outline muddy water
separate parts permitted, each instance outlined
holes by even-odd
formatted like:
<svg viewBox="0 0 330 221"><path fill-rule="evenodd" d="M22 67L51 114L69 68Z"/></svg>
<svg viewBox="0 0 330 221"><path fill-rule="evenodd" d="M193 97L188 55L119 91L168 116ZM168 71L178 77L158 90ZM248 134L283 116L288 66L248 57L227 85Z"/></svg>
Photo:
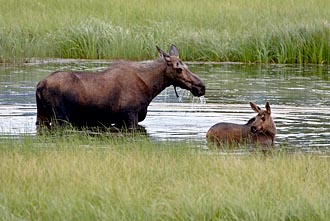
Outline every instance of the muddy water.
<svg viewBox="0 0 330 221"><path fill-rule="evenodd" d="M287 145L306 150L320 149L325 150L330 150L330 66L297 66L230 64L201 64L193 63L188 66L205 81L207 90L203 99L193 98L187 91L179 90L180 99L176 98L173 88L169 87L158 96L154 100L149 107L147 118L139 124L145 127L148 134L156 140L192 141L205 144L205 134L209 127L218 122L233 122L242 124L255 115L247 102L252 101L263 107L266 100L271 104L273 117L278 129L276 140L276 145L281 146ZM40 63L16 66L12 65L0 65L0 135L5 136L18 136L24 134L36 134L35 122L36 114L35 97L34 92L36 83L54 70L90 70L94 71L101 70L110 65L110 62L92 61L51 61L53 62Z"/></svg>

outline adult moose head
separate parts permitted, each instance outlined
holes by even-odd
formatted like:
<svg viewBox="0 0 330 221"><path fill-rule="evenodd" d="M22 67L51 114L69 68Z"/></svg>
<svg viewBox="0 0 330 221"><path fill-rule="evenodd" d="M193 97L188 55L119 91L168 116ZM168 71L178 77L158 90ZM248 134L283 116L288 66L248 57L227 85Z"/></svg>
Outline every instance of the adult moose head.
<svg viewBox="0 0 330 221"><path fill-rule="evenodd" d="M207 141L215 144L219 146L223 144L230 144L244 142L250 142L264 146L273 146L276 132L276 126L271 116L271 109L269 103L270 102L266 102L266 110L263 110L258 106L252 102L250 103L251 108L258 114L252 118L244 125L237 124L231 123L218 123L212 126L208 131L206 135Z"/></svg>
<svg viewBox="0 0 330 221"><path fill-rule="evenodd" d="M36 92L37 114L37 125L43 125L51 129L54 125L61 125L68 123L80 127L109 126L114 125L118 127L136 128L139 122L143 121L147 114L147 108L151 101L162 91L167 87L171 85L180 87L191 91L194 96L201 96L205 94L205 86L202 80L190 71L187 66L179 58L179 53L177 47L172 45L168 54L157 46L160 58L151 62L139 62L121 61L117 62L109 68L101 72L54 72L37 84Z"/></svg>

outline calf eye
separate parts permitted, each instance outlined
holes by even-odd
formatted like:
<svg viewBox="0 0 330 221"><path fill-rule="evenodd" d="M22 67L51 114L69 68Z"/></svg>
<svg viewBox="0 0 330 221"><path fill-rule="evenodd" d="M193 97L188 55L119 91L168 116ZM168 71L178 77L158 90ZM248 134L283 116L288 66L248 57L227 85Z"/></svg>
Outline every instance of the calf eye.
<svg viewBox="0 0 330 221"><path fill-rule="evenodd" d="M182 73L182 69L181 68L177 68L176 71L178 74Z"/></svg>
<svg viewBox="0 0 330 221"><path fill-rule="evenodd" d="M267 120L265 119L265 115L262 115L261 117L262 121L263 121Z"/></svg>

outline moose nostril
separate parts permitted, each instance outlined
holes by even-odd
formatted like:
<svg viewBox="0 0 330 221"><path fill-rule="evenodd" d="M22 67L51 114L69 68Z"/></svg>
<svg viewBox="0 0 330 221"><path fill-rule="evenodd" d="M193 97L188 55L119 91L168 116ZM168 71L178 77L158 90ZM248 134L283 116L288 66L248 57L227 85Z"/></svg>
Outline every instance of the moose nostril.
<svg viewBox="0 0 330 221"><path fill-rule="evenodd" d="M205 94L205 87L202 87L200 91L200 96L206 95Z"/></svg>
<svg viewBox="0 0 330 221"><path fill-rule="evenodd" d="M196 86L198 85L194 86L193 86L191 90L191 92L192 92L194 96L198 96L199 97L204 95L205 93L205 87L204 85L200 86Z"/></svg>
<svg viewBox="0 0 330 221"><path fill-rule="evenodd" d="M202 95L203 94L205 94L205 88L204 84L201 88Z"/></svg>

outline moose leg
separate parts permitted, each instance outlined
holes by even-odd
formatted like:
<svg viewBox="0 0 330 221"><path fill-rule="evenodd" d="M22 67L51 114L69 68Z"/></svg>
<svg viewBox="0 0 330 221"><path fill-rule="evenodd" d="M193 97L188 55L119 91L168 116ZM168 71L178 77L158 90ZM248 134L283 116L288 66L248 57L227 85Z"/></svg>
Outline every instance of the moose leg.
<svg viewBox="0 0 330 221"><path fill-rule="evenodd" d="M132 112L130 113L128 113L127 120L124 121L125 125L126 128L129 129L136 129L138 126L138 113Z"/></svg>
<svg viewBox="0 0 330 221"><path fill-rule="evenodd" d="M51 119L45 115L41 114L39 110L37 114L37 119L36 123L37 129L38 130L43 127L48 127L46 128L50 129L50 125Z"/></svg>
<svg viewBox="0 0 330 221"><path fill-rule="evenodd" d="M63 126L69 122L70 122L70 119L68 114L65 108L66 107L59 106L55 106L57 107L52 108L51 121L50 120L51 126L50 124L51 128L54 128L54 126Z"/></svg>

